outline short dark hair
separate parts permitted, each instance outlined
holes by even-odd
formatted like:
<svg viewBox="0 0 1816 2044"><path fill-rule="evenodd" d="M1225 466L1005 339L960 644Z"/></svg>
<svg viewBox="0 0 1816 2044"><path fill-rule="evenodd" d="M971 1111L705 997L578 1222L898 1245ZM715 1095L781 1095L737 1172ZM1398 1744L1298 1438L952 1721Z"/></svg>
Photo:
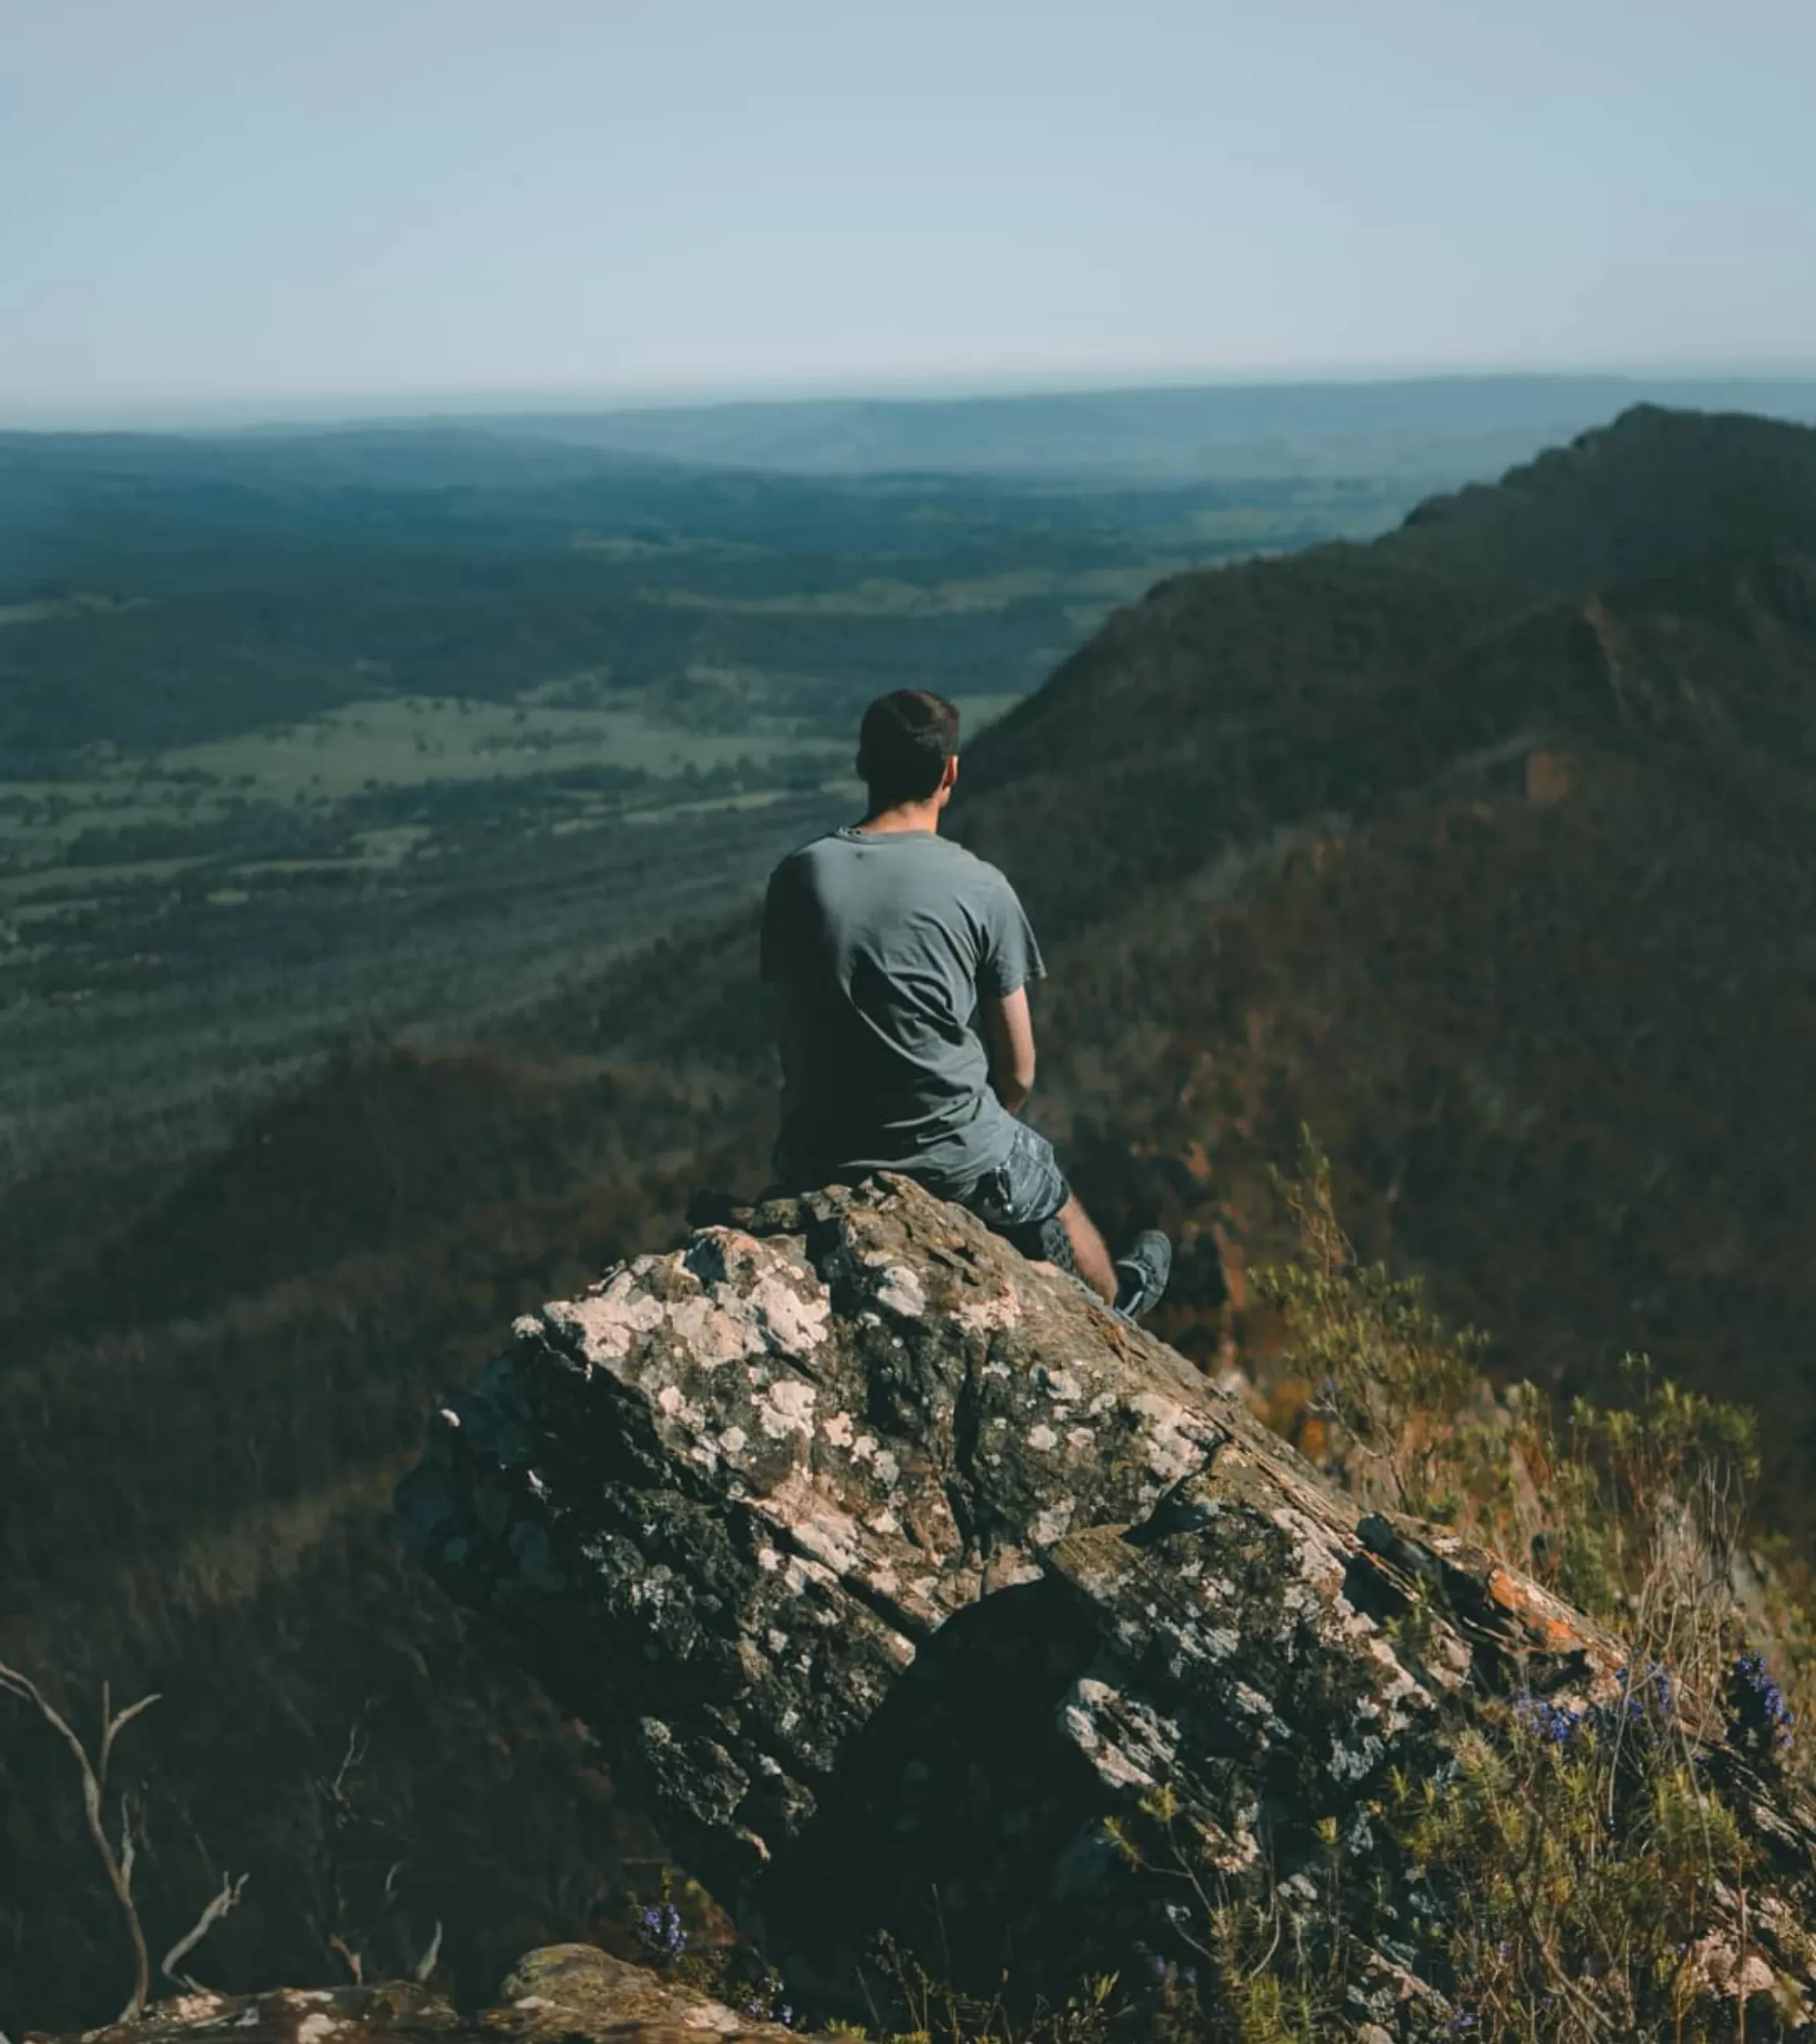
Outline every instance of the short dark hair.
<svg viewBox="0 0 1816 2044"><path fill-rule="evenodd" d="M958 751L960 715L952 703L931 691L904 688L879 697L870 704L862 720L857 766L875 809L928 799L938 787L948 759Z"/></svg>

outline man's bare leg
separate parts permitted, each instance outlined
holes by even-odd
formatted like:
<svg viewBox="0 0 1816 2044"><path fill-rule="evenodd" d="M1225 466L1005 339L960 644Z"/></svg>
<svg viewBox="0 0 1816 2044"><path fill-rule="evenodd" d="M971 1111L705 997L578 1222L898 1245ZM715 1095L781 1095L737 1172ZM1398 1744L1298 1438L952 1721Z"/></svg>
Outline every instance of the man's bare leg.
<svg viewBox="0 0 1816 2044"><path fill-rule="evenodd" d="M1080 1276L1106 1303L1115 1304L1120 1286L1112 1260L1104 1238L1076 1195L1070 1195L1056 1217L1066 1234Z"/></svg>

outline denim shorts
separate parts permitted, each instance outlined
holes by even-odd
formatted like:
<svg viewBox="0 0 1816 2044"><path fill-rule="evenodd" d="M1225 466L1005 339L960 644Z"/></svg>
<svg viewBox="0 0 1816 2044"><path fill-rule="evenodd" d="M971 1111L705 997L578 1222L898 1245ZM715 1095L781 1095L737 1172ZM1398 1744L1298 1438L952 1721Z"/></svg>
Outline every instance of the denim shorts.
<svg viewBox="0 0 1816 2044"><path fill-rule="evenodd" d="M1069 1240L1057 1217L1072 1194L1050 1142L1025 1122L1014 1121L1010 1149L1004 1163L985 1175L958 1201L1027 1257L1048 1261L1069 1272L1076 1270Z"/></svg>
<svg viewBox="0 0 1816 2044"><path fill-rule="evenodd" d="M1025 1123L1015 1121L1006 1160L962 1194L936 1184L931 1189L969 1210L1029 1259L1049 1261L1062 1270L1077 1274L1069 1239L1057 1217L1072 1194L1050 1142ZM775 1179L764 1194L802 1190L821 1181L795 1168L783 1138L778 1137L771 1157Z"/></svg>

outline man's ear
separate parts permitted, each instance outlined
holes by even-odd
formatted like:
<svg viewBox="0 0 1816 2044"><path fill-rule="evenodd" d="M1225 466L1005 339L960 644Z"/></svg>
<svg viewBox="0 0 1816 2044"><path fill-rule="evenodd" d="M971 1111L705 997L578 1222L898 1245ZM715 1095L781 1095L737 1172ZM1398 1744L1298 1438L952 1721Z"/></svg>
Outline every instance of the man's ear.
<svg viewBox="0 0 1816 2044"><path fill-rule="evenodd" d="M955 784L958 769L958 754L949 755L944 766L940 786L942 790L950 792Z"/></svg>

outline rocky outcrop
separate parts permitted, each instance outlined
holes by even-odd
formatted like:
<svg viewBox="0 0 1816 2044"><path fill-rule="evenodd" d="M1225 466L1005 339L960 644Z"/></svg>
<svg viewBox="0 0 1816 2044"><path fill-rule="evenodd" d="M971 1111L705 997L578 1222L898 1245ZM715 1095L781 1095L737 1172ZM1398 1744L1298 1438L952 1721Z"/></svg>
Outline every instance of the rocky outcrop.
<svg viewBox="0 0 1816 2044"><path fill-rule="evenodd" d="M1267 1895L1283 1914L1339 1923L1354 2016L1413 2037L1449 2018L1419 1918L1433 1907L1378 1819L1390 1775L1445 1781L1481 1700L1520 1688L1564 1713L1614 1703L1622 1688L1620 1646L1514 1567L1433 1527L1361 1509L1168 1348L907 1181L886 1177L748 1210L518 1322L513 1349L437 1413L427 1454L399 1492L407 1542L458 1598L497 1621L550 1689L588 1721L666 1827L672 1844L797 1981L835 1997L874 1930L933 1942L961 1978L1056 1990L1087 1964L1187 1952L1199 1896L1168 1868L1133 1864L1115 1836L1133 1820L1190 1862L1201 1890ZM1814 1831L1782 1788L1754 1783L1759 1833L1778 1869L1786 1920L1807 1915ZM1757 1906L1751 1949L1774 1959Z"/></svg>
<svg viewBox="0 0 1816 2044"><path fill-rule="evenodd" d="M795 2034L775 2023L749 2020L698 1991L584 1945L547 1947L527 1955L501 1987L496 2006L465 2016L431 1988L406 1982L232 1996L195 1990L155 2003L141 2018L85 2034L81 2044L701 2044L704 2038L748 2040L748 2044L787 2044ZM30 2032L25 2044L40 2044Z"/></svg>

